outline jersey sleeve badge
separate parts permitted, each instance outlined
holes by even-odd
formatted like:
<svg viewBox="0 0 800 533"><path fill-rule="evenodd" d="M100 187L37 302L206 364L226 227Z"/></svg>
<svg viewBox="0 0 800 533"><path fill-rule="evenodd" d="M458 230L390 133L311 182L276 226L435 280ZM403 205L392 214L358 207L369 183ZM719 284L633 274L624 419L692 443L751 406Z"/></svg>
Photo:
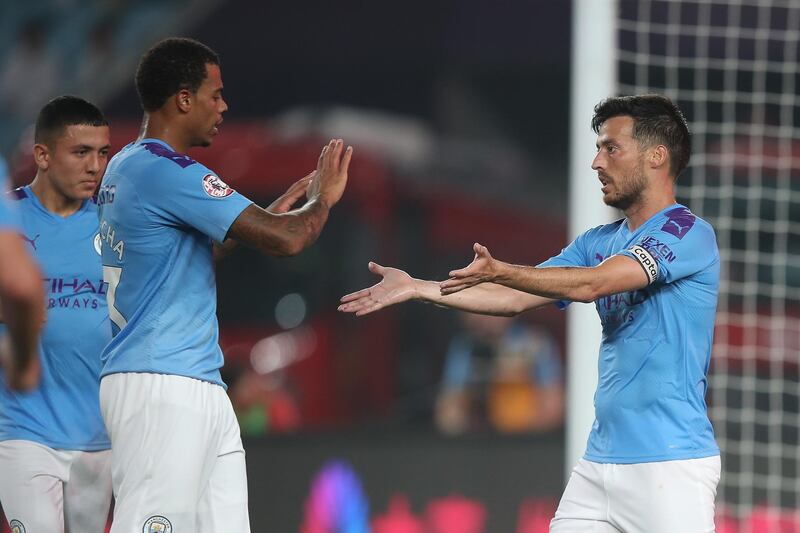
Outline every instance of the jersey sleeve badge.
<svg viewBox="0 0 800 533"><path fill-rule="evenodd" d="M233 194L234 190L218 177L212 174L207 174L202 178L203 189L207 195L213 198L224 198Z"/></svg>

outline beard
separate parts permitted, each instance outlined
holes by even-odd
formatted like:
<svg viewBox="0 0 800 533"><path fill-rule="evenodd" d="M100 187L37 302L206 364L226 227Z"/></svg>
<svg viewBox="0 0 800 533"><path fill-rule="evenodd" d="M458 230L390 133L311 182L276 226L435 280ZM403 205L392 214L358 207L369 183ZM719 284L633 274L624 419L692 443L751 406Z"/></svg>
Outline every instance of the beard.
<svg viewBox="0 0 800 533"><path fill-rule="evenodd" d="M603 199L606 205L625 211L633 205L638 202L647 186L647 181L644 171L644 161L639 161L638 165L628 173L624 175L619 179L614 178L613 183L617 190Z"/></svg>

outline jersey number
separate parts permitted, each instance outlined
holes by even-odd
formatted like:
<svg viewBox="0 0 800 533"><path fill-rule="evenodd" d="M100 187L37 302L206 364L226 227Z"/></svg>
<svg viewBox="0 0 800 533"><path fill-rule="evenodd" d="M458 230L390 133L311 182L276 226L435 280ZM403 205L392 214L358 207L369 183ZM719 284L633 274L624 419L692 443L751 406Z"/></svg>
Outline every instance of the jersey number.
<svg viewBox="0 0 800 533"><path fill-rule="evenodd" d="M110 320L121 329L127 324L127 320L115 306L116 292L122 273L122 267L114 267L103 265L103 275L104 281L108 284L107 299Z"/></svg>

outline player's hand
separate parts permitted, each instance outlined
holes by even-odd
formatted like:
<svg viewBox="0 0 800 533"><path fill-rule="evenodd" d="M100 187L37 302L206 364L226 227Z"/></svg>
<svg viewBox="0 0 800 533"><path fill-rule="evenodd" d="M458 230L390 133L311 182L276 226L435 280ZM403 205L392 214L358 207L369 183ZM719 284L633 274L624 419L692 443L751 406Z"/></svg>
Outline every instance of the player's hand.
<svg viewBox="0 0 800 533"><path fill-rule="evenodd" d="M37 387L39 382L41 370L38 354L30 355L24 367L12 353L8 337L4 337L0 342L0 358L5 374L8 387L13 391L25 392L33 389Z"/></svg>
<svg viewBox="0 0 800 533"><path fill-rule="evenodd" d="M392 305L407 301L417 296L414 281L406 272L395 268L385 267L371 261L368 266L370 271L378 275L382 276L382 280L374 286L343 296L338 310L343 312L354 313L358 316L366 315Z"/></svg>
<svg viewBox="0 0 800 533"><path fill-rule="evenodd" d="M486 247L476 242L473 246L475 254L473 261L466 267L462 269L450 271L448 280L443 281L440 285L441 294L446 295L455 293L478 284L487 282L491 282L496 279L497 271L497 262L491 255Z"/></svg>
<svg viewBox="0 0 800 533"><path fill-rule="evenodd" d="M337 203L343 194L348 178L348 170L353 148L349 145L345 150L342 139L333 139L323 149L318 160L318 164L309 188L308 195L309 200L319 197L330 208Z"/></svg>
<svg viewBox="0 0 800 533"><path fill-rule="evenodd" d="M311 182L317 172L314 171L291 185L287 191L268 206L266 210L274 214L282 214L288 212L299 200L307 195Z"/></svg>

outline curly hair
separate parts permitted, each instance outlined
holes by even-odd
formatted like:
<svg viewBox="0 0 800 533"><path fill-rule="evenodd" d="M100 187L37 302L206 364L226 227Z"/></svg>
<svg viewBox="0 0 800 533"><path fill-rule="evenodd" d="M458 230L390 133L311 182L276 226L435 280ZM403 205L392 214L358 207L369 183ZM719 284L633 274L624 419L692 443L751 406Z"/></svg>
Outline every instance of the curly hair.
<svg viewBox="0 0 800 533"><path fill-rule="evenodd" d="M144 111L149 112L157 110L163 106L169 97L186 88L195 94L207 76L206 64L220 65L219 57L213 50L198 41L187 38L168 38L157 43L143 55L138 66L135 77L136 87Z"/></svg>

